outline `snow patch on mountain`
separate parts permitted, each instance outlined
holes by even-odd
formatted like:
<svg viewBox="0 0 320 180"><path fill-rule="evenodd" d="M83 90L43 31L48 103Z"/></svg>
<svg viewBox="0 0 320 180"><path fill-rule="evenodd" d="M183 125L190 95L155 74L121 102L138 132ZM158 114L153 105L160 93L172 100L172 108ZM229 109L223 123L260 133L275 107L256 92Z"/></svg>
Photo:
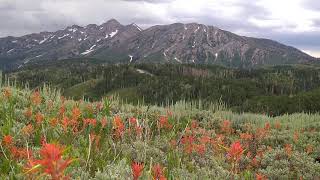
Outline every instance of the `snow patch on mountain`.
<svg viewBox="0 0 320 180"><path fill-rule="evenodd" d="M68 29L68 31L73 32L73 33L77 31L79 29L75 28L72 28Z"/></svg>
<svg viewBox="0 0 320 180"><path fill-rule="evenodd" d="M130 58L130 62L132 62L133 58L133 56L132 55L128 55Z"/></svg>
<svg viewBox="0 0 320 180"><path fill-rule="evenodd" d="M117 30L113 32L112 31L109 35L108 33L105 38L109 38L110 37L111 38L115 36L118 32L118 30Z"/></svg>
<svg viewBox="0 0 320 180"><path fill-rule="evenodd" d="M45 42L50 38L48 37L46 38L45 38L39 42L39 44L43 44Z"/></svg>
<svg viewBox="0 0 320 180"><path fill-rule="evenodd" d="M70 35L71 34L66 34L60 37L58 37L59 40L64 38Z"/></svg>
<svg viewBox="0 0 320 180"><path fill-rule="evenodd" d="M199 25L196 30L193 32L195 33L200 29Z"/></svg>
<svg viewBox="0 0 320 180"><path fill-rule="evenodd" d="M15 50L13 49L9 49L11 50L7 51L7 53L10 53Z"/></svg>
<svg viewBox="0 0 320 180"><path fill-rule="evenodd" d="M94 48L97 46L95 45L91 46L93 47L89 47L91 48L85 51L86 52L81 53L81 55L86 55L94 51Z"/></svg>
<svg viewBox="0 0 320 180"><path fill-rule="evenodd" d="M174 58L177 62L181 63L183 62L176 57Z"/></svg>

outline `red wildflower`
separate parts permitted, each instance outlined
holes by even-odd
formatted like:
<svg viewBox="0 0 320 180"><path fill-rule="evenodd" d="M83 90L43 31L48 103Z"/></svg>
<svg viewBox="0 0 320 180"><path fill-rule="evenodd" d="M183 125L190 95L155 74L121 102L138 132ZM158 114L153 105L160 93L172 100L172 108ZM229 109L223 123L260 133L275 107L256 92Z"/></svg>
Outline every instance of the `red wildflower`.
<svg viewBox="0 0 320 180"><path fill-rule="evenodd" d="M170 141L170 144L171 148L175 149L177 145L177 141L173 139L173 140Z"/></svg>
<svg viewBox="0 0 320 180"><path fill-rule="evenodd" d="M34 105L40 105L42 100L41 96L39 91L35 91L31 96L31 100Z"/></svg>
<svg viewBox="0 0 320 180"><path fill-rule="evenodd" d="M118 138L122 136L124 132L125 128L125 127L120 117L121 116L117 116L114 118L113 125L116 132L116 135Z"/></svg>
<svg viewBox="0 0 320 180"><path fill-rule="evenodd" d="M64 103L66 99L65 98L64 96L60 96L60 99L62 103Z"/></svg>
<svg viewBox="0 0 320 180"><path fill-rule="evenodd" d="M278 121L277 121L274 126L275 126L276 129L281 129L281 123Z"/></svg>
<svg viewBox="0 0 320 180"><path fill-rule="evenodd" d="M297 143L299 139L299 133L300 132L296 131L294 133L293 139L295 143Z"/></svg>
<svg viewBox="0 0 320 180"><path fill-rule="evenodd" d="M256 180L267 180L267 179L264 175L257 173L256 174Z"/></svg>
<svg viewBox="0 0 320 180"><path fill-rule="evenodd" d="M187 144L184 148L184 152L187 154L191 154L194 148L193 144Z"/></svg>
<svg viewBox="0 0 320 180"><path fill-rule="evenodd" d="M32 134L33 130L33 127L30 123L29 125L26 125L26 126L22 128L22 132L24 136L25 135L28 136Z"/></svg>
<svg viewBox="0 0 320 180"><path fill-rule="evenodd" d="M86 109L87 109L89 113L94 113L94 107L93 109L92 104L88 104L86 107Z"/></svg>
<svg viewBox="0 0 320 180"><path fill-rule="evenodd" d="M50 100L47 102L47 106L48 110L52 110L53 106L54 105L52 100Z"/></svg>
<svg viewBox="0 0 320 180"><path fill-rule="evenodd" d="M139 180L138 179L141 175L144 168L144 167L143 163L133 162L132 161L131 167L133 175L133 179L135 180Z"/></svg>
<svg viewBox="0 0 320 180"><path fill-rule="evenodd" d="M59 108L59 115L62 116L65 114L66 109L64 104L60 106L62 107Z"/></svg>
<svg viewBox="0 0 320 180"><path fill-rule="evenodd" d="M57 118L53 118L50 120L50 124L52 127L56 127L58 123L58 119Z"/></svg>
<svg viewBox="0 0 320 180"><path fill-rule="evenodd" d="M259 162L258 162L256 157L254 157L251 161L251 165L254 167L258 167L259 166Z"/></svg>
<svg viewBox="0 0 320 180"><path fill-rule="evenodd" d="M102 102L98 102L96 105L96 109L97 111L101 111L103 109L103 105Z"/></svg>
<svg viewBox="0 0 320 180"><path fill-rule="evenodd" d="M101 144L100 143L101 136L99 135L93 134L95 133L90 133L90 140L93 144L94 142L96 147L97 147Z"/></svg>
<svg viewBox="0 0 320 180"><path fill-rule="evenodd" d="M194 129L198 128L198 126L199 126L197 121L193 120L191 122L191 128Z"/></svg>
<svg viewBox="0 0 320 180"><path fill-rule="evenodd" d="M199 141L201 142L199 143L205 144L209 143L211 140L212 139L208 136L205 135L201 136Z"/></svg>
<svg viewBox="0 0 320 180"><path fill-rule="evenodd" d="M3 96L9 99L11 97L12 93L10 88L4 88L3 92Z"/></svg>
<svg viewBox="0 0 320 180"><path fill-rule="evenodd" d="M249 141L252 140L253 137L252 134L248 133L240 133L240 138L245 141Z"/></svg>
<svg viewBox="0 0 320 180"><path fill-rule="evenodd" d="M43 135L40 140L41 145L43 145L47 144L46 141L46 139Z"/></svg>
<svg viewBox="0 0 320 180"><path fill-rule="evenodd" d="M10 150L12 156L16 159L30 159L28 158L32 157L32 153L31 150L25 149L14 147L13 146Z"/></svg>
<svg viewBox="0 0 320 180"><path fill-rule="evenodd" d="M107 120L105 116L101 121L101 125L103 129L107 124Z"/></svg>
<svg viewBox="0 0 320 180"><path fill-rule="evenodd" d="M97 122L96 119L84 119L84 123L87 125L91 125L91 126L95 127Z"/></svg>
<svg viewBox="0 0 320 180"><path fill-rule="evenodd" d="M81 112L79 108L75 107L72 109L72 119L76 120L80 118L81 114Z"/></svg>
<svg viewBox="0 0 320 180"><path fill-rule="evenodd" d="M5 146L9 146L12 145L13 139L14 138L10 135L5 135L7 136L4 136L2 141Z"/></svg>
<svg viewBox="0 0 320 180"><path fill-rule="evenodd" d="M25 117L29 118L29 120L32 116L32 109L30 106L24 113Z"/></svg>
<svg viewBox="0 0 320 180"><path fill-rule="evenodd" d="M163 173L163 167L162 169L161 165L157 164L158 165L154 165L152 169L153 171L153 179L156 180L166 180L166 178Z"/></svg>
<svg viewBox="0 0 320 180"><path fill-rule="evenodd" d="M195 138L193 136L185 135L187 136L183 136L181 139L181 143L184 144L192 144L193 143Z"/></svg>
<svg viewBox="0 0 320 180"><path fill-rule="evenodd" d="M256 130L255 137L258 139L262 139L266 137L268 132L269 131L267 131L263 128L257 128Z"/></svg>
<svg viewBox="0 0 320 180"><path fill-rule="evenodd" d="M133 117L129 118L129 121L131 125L136 126L137 124L137 119Z"/></svg>
<svg viewBox="0 0 320 180"><path fill-rule="evenodd" d="M313 152L313 146L309 144L310 145L307 145L305 150L307 154L309 154Z"/></svg>
<svg viewBox="0 0 320 180"><path fill-rule="evenodd" d="M59 145L51 144L44 144L40 151L40 153L41 159L37 160L29 160L29 164L27 166L27 173L29 173L38 170L37 166L40 165L42 172L47 174L50 175L53 180L58 180L66 178L64 174L64 170L69 166L72 161L71 159L65 160L62 158L62 154L63 150Z"/></svg>
<svg viewBox="0 0 320 180"><path fill-rule="evenodd" d="M173 126L169 123L168 118L167 116L160 116L159 122L160 128L162 128L171 129L172 127Z"/></svg>
<svg viewBox="0 0 320 180"><path fill-rule="evenodd" d="M137 126L135 127L136 135L141 136L142 134L143 128L141 126Z"/></svg>
<svg viewBox="0 0 320 180"><path fill-rule="evenodd" d="M285 147L285 151L288 156L291 156L292 154L292 145L290 144L286 144Z"/></svg>
<svg viewBox="0 0 320 180"><path fill-rule="evenodd" d="M206 147L205 144L198 144L200 145L196 145L195 148L196 152L201 155L204 155L206 151Z"/></svg>
<svg viewBox="0 0 320 180"><path fill-rule="evenodd" d="M62 125L65 132L67 131L69 124L69 118L68 117L64 117L62 120Z"/></svg>
<svg viewBox="0 0 320 180"><path fill-rule="evenodd" d="M222 123L221 127L221 131L227 134L231 133L233 131L231 127L231 122L228 120L224 120Z"/></svg>
<svg viewBox="0 0 320 180"><path fill-rule="evenodd" d="M263 128L267 131L269 131L271 127L269 122L267 122L266 124L265 122L265 127Z"/></svg>
<svg viewBox="0 0 320 180"><path fill-rule="evenodd" d="M228 153L229 157L232 161L236 161L240 160L242 155L243 155L244 151L240 142L239 141L235 141L237 142L232 143L229 149Z"/></svg>
<svg viewBox="0 0 320 180"><path fill-rule="evenodd" d="M38 112L35 117L37 124L41 124L41 122L42 122L44 118L43 114L40 113L42 112Z"/></svg>

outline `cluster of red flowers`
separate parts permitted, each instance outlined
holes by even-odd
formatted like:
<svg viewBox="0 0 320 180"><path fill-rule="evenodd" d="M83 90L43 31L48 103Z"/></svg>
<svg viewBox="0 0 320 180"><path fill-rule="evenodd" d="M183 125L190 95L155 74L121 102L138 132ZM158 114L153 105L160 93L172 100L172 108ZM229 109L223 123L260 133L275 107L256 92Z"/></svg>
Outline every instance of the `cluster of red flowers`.
<svg viewBox="0 0 320 180"><path fill-rule="evenodd" d="M16 147L14 143L13 137L10 135L5 135L2 140L2 144L3 144L5 148L9 150L11 156L16 159L28 159L33 154L28 149Z"/></svg>
<svg viewBox="0 0 320 180"><path fill-rule="evenodd" d="M32 104L36 106L41 104L42 100L42 98L39 91L35 91L31 96L31 102L34 103Z"/></svg>
<svg viewBox="0 0 320 180"><path fill-rule="evenodd" d="M221 127L221 131L226 134L230 134L234 131L231 126L231 122L228 120L224 120L222 123Z"/></svg>
<svg viewBox="0 0 320 180"><path fill-rule="evenodd" d="M234 162L238 162L241 158L244 152L244 150L240 142L238 141L234 142L233 142L230 147L228 151L228 156L227 154L228 159L229 159Z"/></svg>
<svg viewBox="0 0 320 180"><path fill-rule="evenodd" d="M133 179L135 180L139 180L138 179L141 175L144 168L144 167L143 163L133 162L132 161L131 167L133 175Z"/></svg>
<svg viewBox="0 0 320 180"><path fill-rule="evenodd" d="M32 173L41 172L50 175L53 180L69 179L68 178L68 176L65 176L64 172L66 168L70 165L73 160L69 159L65 160L62 157L63 150L59 145L51 144L44 144L41 149L40 152L41 159L30 159L26 167L26 173Z"/></svg>
<svg viewBox="0 0 320 180"><path fill-rule="evenodd" d="M155 164L157 165L154 165L152 169L153 173L153 179L156 180L166 180L166 178L163 171L163 167L159 164Z"/></svg>
<svg viewBox="0 0 320 180"><path fill-rule="evenodd" d="M172 128L172 124L169 123L169 119L168 116L160 116L159 123L159 127L160 129L164 128L170 130Z"/></svg>
<svg viewBox="0 0 320 180"><path fill-rule="evenodd" d="M115 136L118 138L122 138L124 134L125 128L125 126L120 116L115 116L117 117L114 117L113 123L113 127L115 131Z"/></svg>

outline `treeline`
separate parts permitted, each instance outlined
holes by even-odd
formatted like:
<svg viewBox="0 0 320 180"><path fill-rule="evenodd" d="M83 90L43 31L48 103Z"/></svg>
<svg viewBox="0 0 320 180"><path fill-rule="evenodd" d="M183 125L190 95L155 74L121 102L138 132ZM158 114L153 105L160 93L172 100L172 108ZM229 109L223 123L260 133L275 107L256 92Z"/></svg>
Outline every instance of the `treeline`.
<svg viewBox="0 0 320 180"><path fill-rule="evenodd" d="M28 82L31 88L35 88L40 86L44 83L49 83L53 86L62 89L64 93L68 95L73 94L78 98L85 97L92 100L96 100L106 95L119 93L119 95L125 97L129 94L131 101L142 100L146 103L151 104L163 104L167 102L175 102L181 100L201 100L205 103L221 100L225 103L232 109L238 111L243 111L262 112L277 115L285 113L303 112L317 112L320 107L320 75L319 66L295 65L268 67L257 69L232 69L219 66L197 65L185 64L187 65L163 64L135 64L109 65L95 64L94 62L83 60L70 60L52 64L30 66L18 71L9 73L10 77L16 79L19 83L24 83ZM77 89L79 86L79 93Z"/></svg>

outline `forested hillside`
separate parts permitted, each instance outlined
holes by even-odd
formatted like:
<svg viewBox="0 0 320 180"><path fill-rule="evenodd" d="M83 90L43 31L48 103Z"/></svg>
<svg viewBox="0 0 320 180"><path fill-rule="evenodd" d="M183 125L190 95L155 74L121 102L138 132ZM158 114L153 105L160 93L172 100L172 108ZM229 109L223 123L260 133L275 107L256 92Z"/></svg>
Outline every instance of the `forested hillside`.
<svg viewBox="0 0 320 180"><path fill-rule="evenodd" d="M124 100L131 103L143 102L149 104L167 104L174 103L181 100L191 101L205 105L214 102L223 102L230 108L238 112L247 111L265 113L276 115L285 113L302 112L316 112L320 107L320 66L314 65L287 65L261 68L257 69L234 69L217 66L184 64L186 65L162 64L130 64L114 65L100 64L94 59L75 59L62 61L31 65L26 67L19 71L7 73L11 80L16 80L18 84L22 85L28 83L31 88L35 88L41 86L45 83L50 84L52 87L61 88L64 96L80 99L84 97L90 100L96 100L104 96L117 94Z"/></svg>

